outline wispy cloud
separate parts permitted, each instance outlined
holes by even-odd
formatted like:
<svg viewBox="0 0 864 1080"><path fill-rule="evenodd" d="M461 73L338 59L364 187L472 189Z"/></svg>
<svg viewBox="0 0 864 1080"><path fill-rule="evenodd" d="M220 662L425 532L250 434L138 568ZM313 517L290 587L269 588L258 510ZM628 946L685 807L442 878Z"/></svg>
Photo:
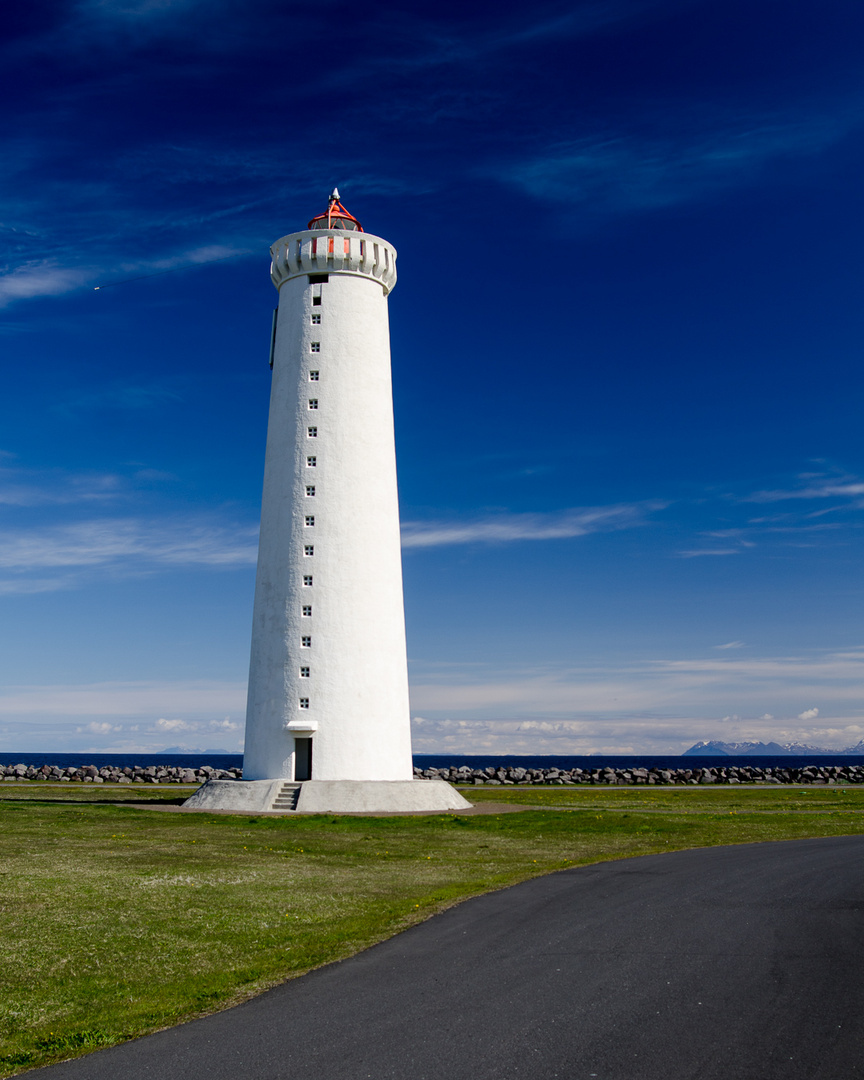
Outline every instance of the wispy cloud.
<svg viewBox="0 0 864 1080"><path fill-rule="evenodd" d="M94 270L83 266L65 266L51 260L33 260L22 264L11 271L0 275L0 309L15 302L42 297L57 296L83 287L94 278Z"/></svg>
<svg viewBox="0 0 864 1080"><path fill-rule="evenodd" d="M183 722L210 721L215 713L220 718L226 714L243 715L245 711L246 681L212 680L179 680L175 681L119 681L78 684L29 685L0 687L0 716L6 719L29 717L87 718L102 722L107 718L117 723L135 719L151 722L157 730L168 730L162 717L181 717Z"/></svg>
<svg viewBox="0 0 864 1080"><path fill-rule="evenodd" d="M772 161L816 154L843 137L864 121L860 108L815 113L808 116L743 116L731 119L719 115L706 116L688 130L686 114L681 120L683 127L678 134L662 135L664 124L651 122L646 125L659 133L654 135L633 135L615 131L559 143L532 157L523 154L520 162L502 166L496 176L540 198L558 201L564 196L570 204L590 203L592 210L627 211L672 206L750 182Z"/></svg>
<svg viewBox="0 0 864 1080"><path fill-rule="evenodd" d="M187 250L133 261L117 261L115 257L106 256L104 262L111 270L104 269L94 259L96 245L91 243L86 246L86 261L82 261L74 235L59 247L69 256L61 262L55 259L28 260L0 275L0 310L20 301L60 295L83 289L103 290L127 281L144 279L242 256L251 253L251 249L227 245L196 245ZM135 224L139 229L141 224L139 219Z"/></svg>
<svg viewBox="0 0 864 1080"><path fill-rule="evenodd" d="M43 593L56 592L74 588L78 585L77 578L70 576L57 576L49 578L18 578L0 579L0 595L34 595Z"/></svg>
<svg viewBox="0 0 864 1080"><path fill-rule="evenodd" d="M116 498L122 489L122 479L114 474L69 474L62 470L40 471L0 466L0 505L21 507L44 505L64 505L106 500Z"/></svg>
<svg viewBox="0 0 864 1080"><path fill-rule="evenodd" d="M798 488L759 490L744 497L744 502L769 503L796 500L807 500L831 498L850 500L857 506L864 506L864 483L856 478L849 478L842 480L830 477L819 477L815 482L805 483Z"/></svg>
<svg viewBox="0 0 864 1080"><path fill-rule="evenodd" d="M745 549L742 547L728 547L726 548L716 548L686 549L682 550L677 553L679 557L684 558L711 557L718 557L736 555L740 554Z"/></svg>
<svg viewBox="0 0 864 1080"><path fill-rule="evenodd" d="M72 395L54 405L55 411L68 415L104 410L112 410L138 411L154 408L167 403L180 402L183 398L182 393L173 385L152 383L148 385L118 382L86 392Z"/></svg>
<svg viewBox="0 0 864 1080"><path fill-rule="evenodd" d="M591 533L635 527L644 524L650 514L665 508L669 504L659 501L648 501L641 503L566 510L556 513L523 513L491 515L480 519L457 521L419 521L405 522L402 527L402 548L427 547L474 543L499 543L529 540L548 540L583 536Z"/></svg>
<svg viewBox="0 0 864 1080"><path fill-rule="evenodd" d="M779 546L799 548L849 543L849 529L861 525L859 510L864 509L864 483L858 477L837 471L833 472L800 474L792 484L721 496L717 505L727 522L732 514L740 516L739 508L754 504L791 504L757 516L747 516L738 524L700 530L686 547L675 552L681 558L717 557L739 555L753 549L774 550ZM710 504L711 498L702 501L703 506Z"/></svg>
<svg viewBox="0 0 864 1080"><path fill-rule="evenodd" d="M113 269L111 278L102 282L95 288L99 291L128 280L142 280L190 267L210 264L254 253L248 249L222 244L197 246L185 251L178 252L172 255L119 263Z"/></svg>
<svg viewBox="0 0 864 1080"><path fill-rule="evenodd" d="M651 14L667 11L672 6L668 0L595 0L591 2L572 6L570 10L548 16L542 11L537 14L526 8L523 24L503 31L499 30L489 36L489 48L507 48L531 43L585 37L612 26L616 26L636 20L640 21ZM689 0L689 4L677 3L675 7L690 6L705 0Z"/></svg>
<svg viewBox="0 0 864 1080"><path fill-rule="evenodd" d="M203 0L83 0L77 6L78 15L86 17L125 20L133 20L136 26L143 20L171 17L205 5Z"/></svg>
<svg viewBox="0 0 864 1080"><path fill-rule="evenodd" d="M488 60L496 54L506 53L549 42L573 41L592 36L598 32L668 11L670 7L692 6L705 0L678 0L674 4L667 0L590 0L571 5L569 10L545 7L519 9L512 17L503 9L494 20L479 19L474 28L464 20L452 25L441 19L421 19L413 10L410 15L387 12L387 19L390 24L396 19L406 46L378 58L378 64L385 70L405 72Z"/></svg>
<svg viewBox="0 0 864 1080"><path fill-rule="evenodd" d="M254 565L257 555L256 529L250 526L229 527L197 519L181 519L153 522L129 518L95 520L48 528L0 532L0 568L18 573L51 568L93 569L99 567L123 568L137 572L154 567L200 567L229 569Z"/></svg>
<svg viewBox="0 0 864 1080"><path fill-rule="evenodd" d="M769 711L777 715L797 716L802 705L818 698L864 713L860 700L860 686L864 678L864 648L838 652L817 652L802 655L755 657L738 655L653 660L615 665L538 665L503 671L488 667L450 664L423 668L416 664L412 685L412 702L418 710L426 712L443 708L468 714L480 710L501 713L503 708L544 717L563 713L578 716L588 713L627 714L639 709L651 713L662 710L671 716L682 707L688 714L704 710L723 696L731 695L749 699L753 714ZM730 710L714 708L715 715L723 716Z"/></svg>
<svg viewBox="0 0 864 1080"><path fill-rule="evenodd" d="M169 482L176 486L177 478L158 470L136 467L128 475L68 472L62 469L27 469L12 463L11 455L0 455L0 507L11 508L24 524L0 528L0 594L22 596L83 587L100 574L117 578L175 570L230 570L254 566L257 556L257 526L212 513L198 512L148 514L140 512L145 492ZM134 501L140 511L134 516L109 514L109 505ZM94 504L99 504L102 514L94 518Z"/></svg>

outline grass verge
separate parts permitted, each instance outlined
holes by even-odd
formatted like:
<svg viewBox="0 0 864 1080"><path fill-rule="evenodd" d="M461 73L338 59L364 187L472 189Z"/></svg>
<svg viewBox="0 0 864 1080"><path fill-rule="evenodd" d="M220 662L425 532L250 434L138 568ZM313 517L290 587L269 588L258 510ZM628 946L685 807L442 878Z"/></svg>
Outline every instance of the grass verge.
<svg viewBox="0 0 864 1080"><path fill-rule="evenodd" d="M66 1058L224 1007L318 965L350 955L466 897L572 865L698 846L864 832L864 791L784 789L493 789L469 793L475 799L547 805L523 814L410 817L242 817L156 813L109 805L119 792L20 785L0 797L0 1077ZM172 786L149 797L172 800L184 794Z"/></svg>
<svg viewBox="0 0 864 1080"><path fill-rule="evenodd" d="M180 805L198 789L199 784L183 785L116 784L98 785L78 783L54 783L39 781L20 781L0 784L0 802L17 801L43 801L53 803L137 803L154 802Z"/></svg>
<svg viewBox="0 0 864 1080"><path fill-rule="evenodd" d="M476 804L486 802L557 809L639 810L645 812L684 813L702 813L720 810L724 813L746 812L795 813L809 812L826 813L840 811L864 814L864 787L835 785L747 787L716 785L678 787L630 786L552 786L502 787L463 787L459 789L468 800Z"/></svg>

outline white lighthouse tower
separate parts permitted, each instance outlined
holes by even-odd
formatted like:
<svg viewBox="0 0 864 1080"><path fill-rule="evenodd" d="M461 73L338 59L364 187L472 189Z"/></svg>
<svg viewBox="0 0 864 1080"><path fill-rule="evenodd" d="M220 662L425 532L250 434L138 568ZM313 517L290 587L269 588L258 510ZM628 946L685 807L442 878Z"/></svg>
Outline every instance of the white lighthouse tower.
<svg viewBox="0 0 864 1080"><path fill-rule="evenodd" d="M271 346L272 379L249 678L243 782L210 782L195 796L193 805L320 811L453 809L470 805L445 782L413 780L389 345L388 296L396 282L396 251L387 241L364 232L359 222L345 210L335 189L325 213L273 244L271 278L279 293Z"/></svg>

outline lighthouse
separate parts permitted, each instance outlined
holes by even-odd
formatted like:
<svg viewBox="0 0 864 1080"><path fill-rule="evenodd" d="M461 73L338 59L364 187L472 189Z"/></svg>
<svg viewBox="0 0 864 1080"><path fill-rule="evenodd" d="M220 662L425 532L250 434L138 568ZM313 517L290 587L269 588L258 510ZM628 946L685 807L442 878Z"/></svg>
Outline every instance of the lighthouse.
<svg viewBox="0 0 864 1080"><path fill-rule="evenodd" d="M306 229L280 238L271 248L271 277L280 297L273 318L270 360L272 372L248 691L243 782L210 781L188 805L325 812L454 809L470 805L445 782L413 779L387 300L396 283L396 251L388 241L364 231L333 190L326 211L310 220Z"/></svg>

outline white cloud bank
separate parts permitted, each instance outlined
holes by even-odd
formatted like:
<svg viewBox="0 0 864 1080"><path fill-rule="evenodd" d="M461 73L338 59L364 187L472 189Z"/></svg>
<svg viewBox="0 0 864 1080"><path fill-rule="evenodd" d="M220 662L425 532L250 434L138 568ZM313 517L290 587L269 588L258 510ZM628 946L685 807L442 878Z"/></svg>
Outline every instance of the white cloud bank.
<svg viewBox="0 0 864 1080"><path fill-rule="evenodd" d="M847 651L793 656L751 658L732 653L717 657L649 661L611 666L530 667L502 670L473 665L417 666L411 681L412 708L415 712L416 752L448 751L514 753L678 753L697 740L801 742L838 748L857 743L864 735L864 647ZM801 710L815 699L822 704Z"/></svg>
<svg viewBox="0 0 864 1080"><path fill-rule="evenodd" d="M414 671L411 684L415 752L480 753L679 753L697 740L801 742L837 748L857 743L864 735L864 647L841 652L750 659L739 655L691 659L657 660L613 666L526 667L502 670L472 665L441 665ZM191 680L167 682L121 682L0 688L0 749L10 751L159 749L194 734L196 744L241 748L246 686L242 681Z"/></svg>
<svg viewBox="0 0 864 1080"><path fill-rule="evenodd" d="M0 750L28 752L67 750L71 752L154 752L192 735L196 744L241 752L246 698L245 681L180 680L167 682L109 682L105 683L9 686L0 689Z"/></svg>

